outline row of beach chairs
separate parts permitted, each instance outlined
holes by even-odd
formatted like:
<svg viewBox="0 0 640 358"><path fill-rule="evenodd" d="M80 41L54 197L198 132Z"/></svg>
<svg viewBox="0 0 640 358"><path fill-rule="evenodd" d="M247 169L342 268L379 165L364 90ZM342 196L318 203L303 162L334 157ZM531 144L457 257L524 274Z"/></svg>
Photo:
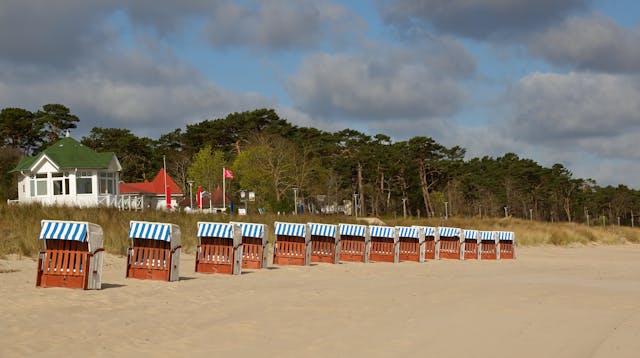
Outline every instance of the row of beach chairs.
<svg viewBox="0 0 640 358"><path fill-rule="evenodd" d="M368 263L373 262L425 261L443 259L470 260L515 259L515 237L512 231L483 231L446 227L414 226L385 226L346 224L293 223L275 222L274 227L274 237L273 263L277 265L310 265L313 261L334 264L343 261ZM62 287L92 289L101 289L103 253L103 232L99 225L86 222L43 220L39 237L44 243L44 249L39 253L36 285L44 287ZM195 272L208 273L241 274L242 269L258 269L267 267L268 258L269 230L265 224L234 222L198 222L197 227L198 242L195 261ZM131 240L131 246L127 252L126 277L170 281L179 280L181 230L178 225L167 223L131 221L128 235Z"/></svg>

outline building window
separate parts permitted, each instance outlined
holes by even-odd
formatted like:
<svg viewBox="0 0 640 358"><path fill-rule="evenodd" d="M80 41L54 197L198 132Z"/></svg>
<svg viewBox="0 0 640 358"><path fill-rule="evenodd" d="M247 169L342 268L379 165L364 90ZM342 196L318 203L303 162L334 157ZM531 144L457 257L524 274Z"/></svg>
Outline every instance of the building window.
<svg viewBox="0 0 640 358"><path fill-rule="evenodd" d="M104 173L100 173L99 180L99 193L102 194L115 194L115 173L111 172L102 172Z"/></svg>
<svg viewBox="0 0 640 358"><path fill-rule="evenodd" d="M90 194L93 192L92 187L92 177L91 172L79 172L77 173L76 182L77 186L76 188L77 194Z"/></svg>
<svg viewBox="0 0 640 358"><path fill-rule="evenodd" d="M62 195L66 194L63 189L63 185L64 175L63 173L52 173L53 191L53 195Z"/></svg>
<svg viewBox="0 0 640 358"><path fill-rule="evenodd" d="M47 194L47 174L36 174L35 183L36 195L39 196L46 196Z"/></svg>
<svg viewBox="0 0 640 358"><path fill-rule="evenodd" d="M30 195L32 197L36 196L35 195L35 175L31 175L29 179Z"/></svg>

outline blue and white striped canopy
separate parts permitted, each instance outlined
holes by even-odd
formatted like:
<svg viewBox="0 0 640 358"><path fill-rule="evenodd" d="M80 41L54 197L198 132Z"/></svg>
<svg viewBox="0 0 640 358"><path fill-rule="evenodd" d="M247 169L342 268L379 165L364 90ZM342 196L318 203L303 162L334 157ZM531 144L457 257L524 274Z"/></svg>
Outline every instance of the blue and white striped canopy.
<svg viewBox="0 0 640 358"><path fill-rule="evenodd" d="M494 241L494 235L492 231L481 231L479 232L480 238L480 240L487 241Z"/></svg>
<svg viewBox="0 0 640 358"><path fill-rule="evenodd" d="M46 220L41 220L41 229L39 237L41 239L51 239L68 240L84 242L87 240L87 223L85 222L64 221Z"/></svg>
<svg viewBox="0 0 640 358"><path fill-rule="evenodd" d="M402 238L413 238L418 239L419 237L419 228L417 227L397 226L396 225L396 229L398 232L398 236Z"/></svg>
<svg viewBox="0 0 640 358"><path fill-rule="evenodd" d="M479 235L478 231L476 230L464 230L464 238L467 239L477 240Z"/></svg>
<svg viewBox="0 0 640 358"><path fill-rule="evenodd" d="M301 237L305 237L306 228L306 224L297 223L293 223L275 222L275 235L281 235Z"/></svg>
<svg viewBox="0 0 640 358"><path fill-rule="evenodd" d="M505 241L513 241L514 239L514 232L504 231L497 231L495 232L498 240Z"/></svg>
<svg viewBox="0 0 640 358"><path fill-rule="evenodd" d="M336 225L329 224L309 223L310 234L316 236L335 237L337 229Z"/></svg>
<svg viewBox="0 0 640 358"><path fill-rule="evenodd" d="M232 224L227 223L207 222L198 222L197 225L198 226L197 233L197 237L207 237L226 238L233 239L233 228Z"/></svg>
<svg viewBox="0 0 640 358"><path fill-rule="evenodd" d="M354 224L341 224L343 223L339 224L340 230L340 234L343 235L353 236L364 237L366 234L366 226L362 225Z"/></svg>
<svg viewBox="0 0 640 358"><path fill-rule="evenodd" d="M461 229L457 228L445 227L440 227L439 226L438 231L440 237L460 237L461 235Z"/></svg>
<svg viewBox="0 0 640 358"><path fill-rule="evenodd" d="M240 226L242 231L242 236L246 237L259 238L264 238L264 224L251 223L237 222L232 222L232 224L236 224Z"/></svg>
<svg viewBox="0 0 640 358"><path fill-rule="evenodd" d="M163 241L171 241L171 224L165 223L150 222L134 221L130 221L129 238L148 239L158 240Z"/></svg>
<svg viewBox="0 0 640 358"><path fill-rule="evenodd" d="M435 227L426 226L422 226L423 230L424 228L425 237L434 236L435 236L436 232L436 231ZM416 226L419 227L421 226Z"/></svg>
<svg viewBox="0 0 640 358"><path fill-rule="evenodd" d="M369 225L370 231L370 236L372 237L393 238L395 237L395 227Z"/></svg>

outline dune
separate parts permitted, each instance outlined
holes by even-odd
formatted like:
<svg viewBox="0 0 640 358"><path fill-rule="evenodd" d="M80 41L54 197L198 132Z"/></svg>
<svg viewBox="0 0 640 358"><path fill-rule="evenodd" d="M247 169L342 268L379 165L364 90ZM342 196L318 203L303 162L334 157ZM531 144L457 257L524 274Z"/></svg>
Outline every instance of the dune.
<svg viewBox="0 0 640 358"><path fill-rule="evenodd" d="M96 291L35 287L36 261L13 256L0 260L0 357L29 356L181 356L346 357L637 357L640 350L640 244L615 246L557 247L519 247L517 260L491 261L431 261L424 263L319 264L308 267L284 266L246 272L241 276L197 274L193 272L194 256L183 254L181 258L181 281L166 282L125 279L125 258L107 254L104 267L102 290Z"/></svg>

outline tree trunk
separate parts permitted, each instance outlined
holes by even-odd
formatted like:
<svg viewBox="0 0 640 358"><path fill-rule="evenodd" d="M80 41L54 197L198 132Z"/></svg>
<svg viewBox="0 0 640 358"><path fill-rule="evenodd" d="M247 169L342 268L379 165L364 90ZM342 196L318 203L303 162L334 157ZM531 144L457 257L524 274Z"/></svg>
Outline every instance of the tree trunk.
<svg viewBox="0 0 640 358"><path fill-rule="evenodd" d="M362 169L362 163L358 161L357 168L357 179L358 183L359 199L360 215L364 217L363 211L364 206L365 208L365 198L363 184Z"/></svg>
<svg viewBox="0 0 640 358"><path fill-rule="evenodd" d="M569 222L572 222L571 211L571 203L570 198L568 195L566 198L565 196L563 203L564 203L564 207L565 213Z"/></svg>
<svg viewBox="0 0 640 358"><path fill-rule="evenodd" d="M427 216L432 216L434 215L433 211L431 207L430 198L427 180L426 175L425 165L423 161L419 161L419 175L424 204Z"/></svg>

